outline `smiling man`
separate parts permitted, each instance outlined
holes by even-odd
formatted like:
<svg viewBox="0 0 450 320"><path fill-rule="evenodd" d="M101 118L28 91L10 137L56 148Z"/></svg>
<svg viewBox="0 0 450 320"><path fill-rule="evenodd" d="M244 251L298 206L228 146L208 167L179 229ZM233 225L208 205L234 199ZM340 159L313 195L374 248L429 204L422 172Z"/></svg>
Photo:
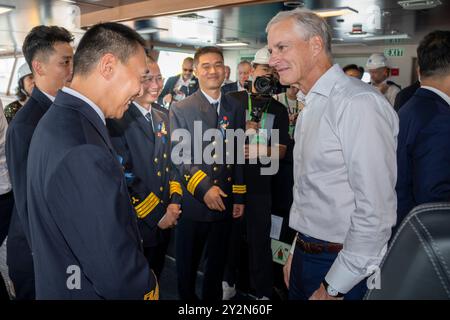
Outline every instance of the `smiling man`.
<svg viewBox="0 0 450 320"><path fill-rule="evenodd" d="M214 154L212 163L203 159L199 163L197 155L202 156L210 141L205 141L195 147L196 140L205 136L205 130L216 128L215 132L221 132L213 144L225 145L232 142L225 139L225 129L244 129L244 111L234 101L221 94L221 85L224 79L224 63L222 51L216 47L205 47L197 50L194 59L194 68L199 80L200 88L197 92L183 100L172 105L170 112L171 132L187 130L191 135L191 140L173 141L173 150L181 145L186 151L182 160L187 159L176 166L182 179L183 191L183 213L177 226L176 235L176 254L179 297L184 300L197 300L195 292L195 280L203 249L205 249L205 265L202 295L203 300L222 300L222 280L226 258L227 247L232 219L241 217L244 210L243 198L246 190L243 180L242 166L227 162L225 152ZM201 124L201 130L196 126ZM199 154L194 154L198 148Z"/></svg>
<svg viewBox="0 0 450 320"><path fill-rule="evenodd" d="M170 139L168 111L156 103L163 84L161 73L158 64L148 55L147 62L149 73L143 85L143 94L134 100L122 119L108 119L107 124L113 145L120 158L125 171L128 190L138 218L138 224L143 241L144 253L152 269L158 278L162 270L169 241L171 228L176 224L181 211L180 207L182 191L175 172L172 168L170 157Z"/></svg>
<svg viewBox="0 0 450 320"><path fill-rule="evenodd" d="M141 240L133 208L130 202L122 167L112 146L105 123L105 118L120 118L128 108L130 101L142 94L142 84L148 73L143 39L134 31L124 25L113 23L97 24L87 31L80 42L74 57L74 74L70 89L65 87L58 94L52 106L37 127L30 146L27 181L29 208L29 218L36 279L36 298L41 299L158 299L158 289L156 281L142 251Z"/></svg>
<svg viewBox="0 0 450 320"><path fill-rule="evenodd" d="M396 203L395 187L396 177L396 140L398 132L398 119L392 107L375 89L359 80L346 76L337 64L332 64L330 28L324 19L309 11L298 9L277 14L267 26L269 48L271 52L270 65L276 68L284 85L294 85L300 88L300 98L306 102L295 129L293 203L291 208L289 226L298 232L285 268L285 281L289 288L289 299L361 299L367 289L364 279L378 266L382 258L395 221Z"/></svg>

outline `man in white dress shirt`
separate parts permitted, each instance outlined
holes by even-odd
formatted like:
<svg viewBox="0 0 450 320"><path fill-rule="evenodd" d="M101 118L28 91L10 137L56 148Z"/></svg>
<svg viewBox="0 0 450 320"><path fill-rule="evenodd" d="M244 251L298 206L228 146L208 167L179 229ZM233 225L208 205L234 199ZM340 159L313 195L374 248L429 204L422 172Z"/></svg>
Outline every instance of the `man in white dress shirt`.
<svg viewBox="0 0 450 320"><path fill-rule="evenodd" d="M346 76L338 65L332 65L330 28L323 19L308 11L297 9L280 13L270 21L267 27L269 49L271 53L270 65L276 67L283 85L297 85L300 89L299 96L305 104L302 114L298 119L295 131L294 166L294 199L290 214L290 227L298 232L285 268L285 280L289 288L289 299L361 299L367 288L364 279L369 276L381 261L396 218L396 151L398 128L398 119L393 109L382 95L370 86L358 80Z"/></svg>

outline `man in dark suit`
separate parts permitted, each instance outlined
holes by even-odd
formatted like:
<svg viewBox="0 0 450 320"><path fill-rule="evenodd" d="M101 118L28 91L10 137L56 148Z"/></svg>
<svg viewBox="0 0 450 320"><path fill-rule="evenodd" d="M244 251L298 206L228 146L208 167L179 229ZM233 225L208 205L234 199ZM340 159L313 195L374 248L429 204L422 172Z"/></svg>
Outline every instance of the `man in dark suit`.
<svg viewBox="0 0 450 320"><path fill-rule="evenodd" d="M450 201L450 64L450 59L448 53L450 49L450 31L436 31L427 35L421 42L417 50L421 85L414 95L401 109L399 113L400 123L400 129L398 139L397 159L398 165L398 177L396 189L398 201L397 218L397 227L412 208L420 204L429 202Z"/></svg>
<svg viewBox="0 0 450 320"><path fill-rule="evenodd" d="M158 278L163 267L170 237L170 229L175 225L180 214L180 209L182 190L175 171L172 167L170 160L170 139L168 111L155 103L162 88L162 78L159 67L155 60L148 56L147 61L149 72L148 77L143 85L143 95L135 99L121 119L111 119L107 121L112 143L116 151L121 158L125 173L129 192L138 217L138 224L143 241L144 253L152 269Z"/></svg>
<svg viewBox="0 0 450 320"><path fill-rule="evenodd" d="M30 146L27 183L29 216L36 282L36 298L41 299L157 299L159 294L157 282L142 252L141 238L138 229L134 209L131 204L122 167L111 143L105 123L105 118L121 118L132 100L142 93L142 83L149 72L145 60L144 40L132 29L118 23L105 23L92 26L81 39L74 57L74 75L70 88L64 87L58 94L52 106L37 127Z"/></svg>
<svg viewBox="0 0 450 320"><path fill-rule="evenodd" d="M420 88L420 81L416 80L414 83L407 87L399 91L399 92L396 96L394 106L394 110L398 113L401 107L413 96L416 91L416 90Z"/></svg>
<svg viewBox="0 0 450 320"><path fill-rule="evenodd" d="M37 124L49 108L57 93L72 76L72 64L73 50L70 44L73 39L72 35L65 29L59 27L37 26L31 30L25 39L22 49L26 60L34 75L35 86L28 101L18 112L8 128L6 147L7 161L11 179L15 201L15 209L13 213L8 235L7 248L7 259L10 277L13 283L17 299L34 299L35 293L33 262L30 246L30 235L28 221L26 179L27 181L27 160L30 143Z"/></svg>
<svg viewBox="0 0 450 320"><path fill-rule="evenodd" d="M165 106L170 106L174 102L183 100L186 97L191 95L198 90L198 82L197 78L193 74L193 58L187 57L183 61L181 74L168 78L161 93L160 94L158 102Z"/></svg>
<svg viewBox="0 0 450 320"><path fill-rule="evenodd" d="M245 82L249 79L252 68L250 62L246 60L242 60L238 65L237 69L238 77L238 81L230 83L223 85L221 89L223 94L225 94L229 92L244 91L246 90L244 86Z"/></svg>
<svg viewBox="0 0 450 320"><path fill-rule="evenodd" d="M227 246L232 219L242 216L244 209L244 196L246 189L243 180L242 165L238 165L229 151L222 152L224 148L231 144L236 149L243 150L243 140L241 145L226 135L226 129L244 129L244 111L221 93L220 88L224 78L224 64L221 49L214 47L205 47L197 50L194 59L194 66L199 80L200 88L196 93L171 107L170 117L173 147L172 148L172 160L177 167L183 184L183 213L177 225L176 234L176 254L179 296L184 300L196 300L195 287L196 275L203 249L205 248L205 265L202 296L203 300L222 300L222 280L227 251ZM214 142L198 140L204 138L206 131L214 133ZM191 135L187 137L183 136L187 131ZM211 159L206 159L206 155L211 155Z"/></svg>

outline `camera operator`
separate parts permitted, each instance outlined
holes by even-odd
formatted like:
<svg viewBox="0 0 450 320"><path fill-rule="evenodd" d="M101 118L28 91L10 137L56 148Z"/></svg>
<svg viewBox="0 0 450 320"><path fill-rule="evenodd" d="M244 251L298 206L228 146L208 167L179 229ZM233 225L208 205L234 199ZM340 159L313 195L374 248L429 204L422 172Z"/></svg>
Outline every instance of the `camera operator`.
<svg viewBox="0 0 450 320"><path fill-rule="evenodd" d="M280 103L271 97L278 86L278 81L273 75L273 70L269 65L269 53L266 46L256 52L255 58L252 64L251 78L252 78L251 94L245 91L228 93L245 108L246 116L246 129L253 129L258 133L265 133L250 136L245 147L245 159L253 159L257 157L270 157L272 161L278 161L284 157L286 152L286 146L289 142L288 130L289 126L288 114L285 107ZM242 232L246 232L248 244L250 284L254 292L251 292L259 299L271 298L273 285L272 274L272 258L270 234L271 224L271 183L273 176L269 175L261 175L261 169L263 165L259 161L255 164L250 164L248 160L244 172L247 186L246 203L246 213L243 218ZM224 290L224 298L230 298L233 294L227 295L228 291L233 293L234 278L236 267L238 252L230 252L229 266L225 275ZM232 241L238 241L241 235L239 231L239 221L235 225ZM271 141L272 130L279 130L279 141ZM233 249L241 246L234 245ZM279 149L274 152L275 148Z"/></svg>

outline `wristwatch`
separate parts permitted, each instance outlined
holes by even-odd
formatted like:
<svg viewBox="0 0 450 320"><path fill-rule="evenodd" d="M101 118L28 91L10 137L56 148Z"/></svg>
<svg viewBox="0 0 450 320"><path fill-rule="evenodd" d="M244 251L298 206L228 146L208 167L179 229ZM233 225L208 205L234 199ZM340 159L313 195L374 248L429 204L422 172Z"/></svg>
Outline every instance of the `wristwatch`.
<svg viewBox="0 0 450 320"><path fill-rule="evenodd" d="M339 292L327 283L326 280L323 280L322 284L324 285L325 289L326 290L328 295L332 297L339 298L344 297L344 294L343 294Z"/></svg>

